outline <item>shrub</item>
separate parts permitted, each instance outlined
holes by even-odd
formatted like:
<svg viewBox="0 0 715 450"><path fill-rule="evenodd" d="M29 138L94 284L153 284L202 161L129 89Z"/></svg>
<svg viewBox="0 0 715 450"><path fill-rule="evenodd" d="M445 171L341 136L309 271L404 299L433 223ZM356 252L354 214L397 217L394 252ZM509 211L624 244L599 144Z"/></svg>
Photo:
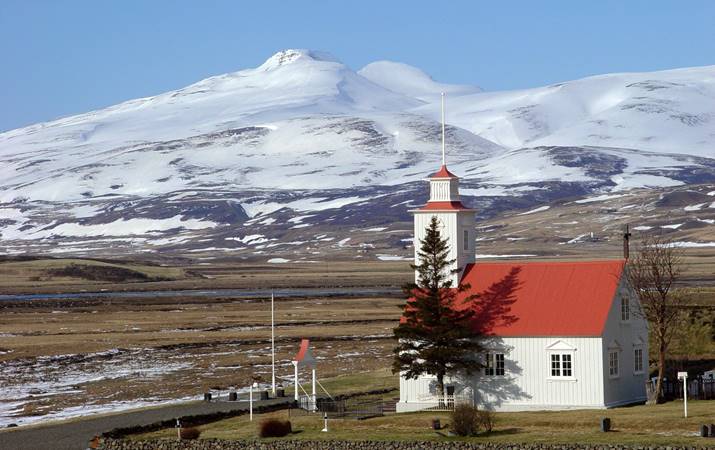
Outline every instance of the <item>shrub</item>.
<svg viewBox="0 0 715 450"><path fill-rule="evenodd" d="M196 428L192 427L188 427L186 428L181 428L180 432L180 436L182 440L193 440L198 439L200 435L200 431Z"/></svg>
<svg viewBox="0 0 715 450"><path fill-rule="evenodd" d="M475 435L479 429L480 421L479 413L480 413L476 407L466 404L456 405L451 415L452 421L451 429L454 433L460 436L466 436Z"/></svg>
<svg viewBox="0 0 715 450"><path fill-rule="evenodd" d="M478 421L480 426L488 433L492 431L494 423L494 416L492 411L488 410L478 410Z"/></svg>
<svg viewBox="0 0 715 450"><path fill-rule="evenodd" d="M287 435L292 432L292 427L290 421L285 421L278 419L264 419L260 424L259 431L259 435L261 438L272 437L282 437Z"/></svg>

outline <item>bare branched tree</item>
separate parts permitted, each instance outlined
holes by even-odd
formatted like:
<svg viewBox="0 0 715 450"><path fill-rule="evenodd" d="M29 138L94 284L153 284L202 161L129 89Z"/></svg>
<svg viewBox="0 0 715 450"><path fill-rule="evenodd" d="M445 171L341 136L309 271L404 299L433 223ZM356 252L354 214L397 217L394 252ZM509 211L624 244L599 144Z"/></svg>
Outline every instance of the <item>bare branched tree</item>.
<svg viewBox="0 0 715 450"><path fill-rule="evenodd" d="M657 366L658 370L656 385L648 400L648 404L655 404L662 398L662 387L668 350L681 317L681 309L685 297L675 287L681 275L682 269L682 251L669 240L661 237L656 236L644 239L640 245L636 257L628 260L627 275L628 281L638 296L641 306L640 311L634 311L642 315L648 322L658 354Z"/></svg>

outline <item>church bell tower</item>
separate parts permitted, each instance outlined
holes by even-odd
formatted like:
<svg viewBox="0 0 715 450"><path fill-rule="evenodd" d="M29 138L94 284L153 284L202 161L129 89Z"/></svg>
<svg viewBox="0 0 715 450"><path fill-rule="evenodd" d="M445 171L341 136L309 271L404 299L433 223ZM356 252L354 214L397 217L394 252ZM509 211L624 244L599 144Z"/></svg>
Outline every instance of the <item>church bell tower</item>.
<svg viewBox="0 0 715 450"><path fill-rule="evenodd" d="M459 272L452 275L452 287L457 287L466 265L475 262L475 221L474 214L475 210L465 207L461 202L459 194L459 178L447 169L445 148L444 93L442 96L442 167L429 178L430 188L430 198L426 205L421 208L412 211L414 215L414 234L415 264L419 264L418 255L420 244L426 233L426 229L431 221L432 217L437 217L440 224L440 233L443 239L448 238L449 253L448 260L456 260L447 269L451 271L459 268ZM417 281L418 274L416 271L415 276Z"/></svg>

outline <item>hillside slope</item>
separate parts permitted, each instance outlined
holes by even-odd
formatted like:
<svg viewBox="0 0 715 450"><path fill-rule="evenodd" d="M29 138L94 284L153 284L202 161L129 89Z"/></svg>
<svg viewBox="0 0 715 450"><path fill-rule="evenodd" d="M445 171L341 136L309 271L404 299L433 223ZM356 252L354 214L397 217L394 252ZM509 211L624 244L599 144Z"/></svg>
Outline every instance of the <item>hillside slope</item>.
<svg viewBox="0 0 715 450"><path fill-rule="evenodd" d="M188 254L211 248L248 258L264 258L282 245L304 246L306 229L330 232L358 226L368 229L410 220L409 209L425 200L427 189L422 180L440 165L439 92L447 92L447 140L449 169L463 177L464 198L478 207L482 220L508 211L565 199L643 188L673 188L715 181L715 66L645 73L603 75L535 89L510 92L483 92L479 87L438 83L417 68L381 60L355 72L329 54L307 50L285 50L274 55L259 67L212 77L178 90L0 134L0 253L37 253L149 252L171 250ZM340 233L320 238L340 242L350 237Z"/></svg>

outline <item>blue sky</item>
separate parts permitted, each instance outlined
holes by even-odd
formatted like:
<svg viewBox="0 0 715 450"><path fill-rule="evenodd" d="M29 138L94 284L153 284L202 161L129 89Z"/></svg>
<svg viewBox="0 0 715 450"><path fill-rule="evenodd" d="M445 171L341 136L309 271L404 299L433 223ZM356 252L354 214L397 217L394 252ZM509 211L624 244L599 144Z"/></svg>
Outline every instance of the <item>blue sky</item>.
<svg viewBox="0 0 715 450"><path fill-rule="evenodd" d="M356 70L370 62L383 59L398 61L419 67L439 81L476 84L490 91L531 87L603 73L627 71L650 71L670 68L715 64L715 1L448 1L282 1L119 1L64 1L2 0L0 8L0 131L103 107L134 98L157 94L184 86L209 76L256 66L281 48L308 48L328 51Z"/></svg>

